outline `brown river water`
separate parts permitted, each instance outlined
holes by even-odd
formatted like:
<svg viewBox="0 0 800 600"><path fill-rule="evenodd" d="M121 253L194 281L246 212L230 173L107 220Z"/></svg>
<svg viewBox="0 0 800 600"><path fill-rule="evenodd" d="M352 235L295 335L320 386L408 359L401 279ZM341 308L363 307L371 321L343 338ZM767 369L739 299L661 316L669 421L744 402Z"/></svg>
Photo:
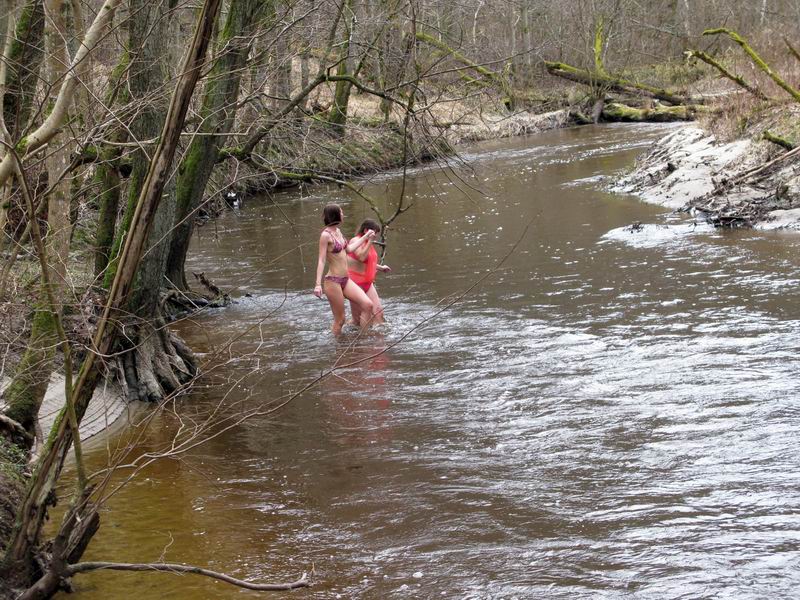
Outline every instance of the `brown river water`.
<svg viewBox="0 0 800 600"><path fill-rule="evenodd" d="M297 598L795 598L800 581L800 305L794 294L800 280L800 236L783 233L716 232L631 197L608 194L606 178L628 167L649 142L669 131L656 125L587 127L477 145L464 152L466 164L432 165L411 171L404 191L413 204L389 234L386 261L394 270L377 281L389 324L360 338L353 328L334 340L327 304L312 296L321 205L334 199L344 204L347 235L370 212L345 188L316 187L255 199L200 229L188 267L232 292L236 304L178 323L177 330L215 367L199 389L158 415L132 446L132 456L159 451L205 421L250 415L246 421L179 455L150 465L112 498L85 560L186 562L260 581L291 581L308 571L314 587L289 594ZM77 577L78 599L187 599L263 597L197 576L96 573ZM398 172L374 178L364 189L387 207L396 203L402 186ZM127 434L90 444L90 462L100 469L110 448L129 440ZM343 366L276 412L268 412L335 364ZM649 225L635 234L621 229L636 221ZM518 243L499 270L478 283ZM440 314L436 312L463 293L464 297Z"/></svg>

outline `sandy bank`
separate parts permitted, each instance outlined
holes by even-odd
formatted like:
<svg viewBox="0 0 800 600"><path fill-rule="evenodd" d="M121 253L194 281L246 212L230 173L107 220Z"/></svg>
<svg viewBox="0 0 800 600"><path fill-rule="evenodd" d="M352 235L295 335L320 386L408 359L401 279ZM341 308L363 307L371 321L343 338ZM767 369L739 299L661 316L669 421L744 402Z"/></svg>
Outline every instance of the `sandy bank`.
<svg viewBox="0 0 800 600"><path fill-rule="evenodd" d="M714 135L696 126L682 126L658 141L650 150L639 159L633 171L619 180L613 187L614 191L639 195L643 200L677 210L684 210L719 225L750 226L762 229L800 229L800 177L797 172L797 164L794 160L779 161L770 168L753 173L765 164L782 155L782 151L767 142L750 139L741 139L729 142L719 142Z"/></svg>

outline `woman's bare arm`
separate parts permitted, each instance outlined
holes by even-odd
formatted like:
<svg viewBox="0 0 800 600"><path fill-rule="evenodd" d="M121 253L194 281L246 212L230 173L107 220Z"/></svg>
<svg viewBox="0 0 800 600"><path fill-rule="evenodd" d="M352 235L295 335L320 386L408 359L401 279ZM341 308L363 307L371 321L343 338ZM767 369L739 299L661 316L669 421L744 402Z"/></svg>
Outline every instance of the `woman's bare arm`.
<svg viewBox="0 0 800 600"><path fill-rule="evenodd" d="M314 293L317 297L321 297L322 289L322 279L327 255L328 243L330 236L329 232L323 232L320 236L319 245L318 260L315 283Z"/></svg>
<svg viewBox="0 0 800 600"><path fill-rule="evenodd" d="M353 253L367 241L374 238L375 232L372 230L367 230L364 235L351 238L347 245L346 249L348 253Z"/></svg>
<svg viewBox="0 0 800 600"><path fill-rule="evenodd" d="M368 256L370 247L370 243L363 243L351 254L360 262L365 262Z"/></svg>

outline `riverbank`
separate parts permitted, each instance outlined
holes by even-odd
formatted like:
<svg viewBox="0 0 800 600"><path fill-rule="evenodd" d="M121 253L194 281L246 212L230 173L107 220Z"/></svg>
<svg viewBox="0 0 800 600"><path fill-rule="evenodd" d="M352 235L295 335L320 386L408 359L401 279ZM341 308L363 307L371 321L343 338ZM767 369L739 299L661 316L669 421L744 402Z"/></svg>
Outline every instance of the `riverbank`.
<svg viewBox="0 0 800 600"><path fill-rule="evenodd" d="M311 182L337 180L367 176L411 165L417 165L453 156L462 144L538 133L581 123L560 96L530 107L508 112L499 101L490 102L485 106L473 102L443 100L432 106L420 117L404 122L404 114L395 114L388 122L382 118L379 100L362 94L351 99L347 131L341 136L326 123L313 119L279 125L268 147L259 148L258 159L232 164L218 170L215 188L219 190L233 190L245 195L252 195Z"/></svg>
<svg viewBox="0 0 800 600"><path fill-rule="evenodd" d="M659 204L677 211L684 211L718 226L800 230L800 178L796 153L764 139L764 132L769 131L783 139L792 135L792 120L798 116L794 107L783 106L766 112L751 120L747 128L733 136L715 135L714 122L684 126L665 136L638 160L633 170L618 180L613 187L615 191L637 195L647 202Z"/></svg>
<svg viewBox="0 0 800 600"><path fill-rule="evenodd" d="M107 381L96 388L91 402L80 424L79 430L83 441L94 438L102 433L108 433L129 422L134 413L143 405L137 401L128 401L121 389L111 382ZM64 405L64 376L60 374L53 374L48 385L39 413L39 425L44 436L50 431ZM0 389L4 389L10 382L9 378L0 382ZM4 405L0 401L0 413L4 409Z"/></svg>

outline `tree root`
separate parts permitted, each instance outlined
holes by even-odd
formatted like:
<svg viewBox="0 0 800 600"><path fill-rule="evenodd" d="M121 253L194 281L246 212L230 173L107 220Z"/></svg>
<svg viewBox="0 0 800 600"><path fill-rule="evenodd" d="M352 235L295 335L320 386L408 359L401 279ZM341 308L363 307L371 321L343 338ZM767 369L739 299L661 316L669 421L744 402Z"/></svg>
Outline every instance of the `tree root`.
<svg viewBox="0 0 800 600"><path fill-rule="evenodd" d="M192 380L197 373L197 366L193 353L183 341L165 325L164 318L158 318L154 325L146 324L126 327L125 331L128 335L125 351L120 358L128 398L151 402L158 402Z"/></svg>

